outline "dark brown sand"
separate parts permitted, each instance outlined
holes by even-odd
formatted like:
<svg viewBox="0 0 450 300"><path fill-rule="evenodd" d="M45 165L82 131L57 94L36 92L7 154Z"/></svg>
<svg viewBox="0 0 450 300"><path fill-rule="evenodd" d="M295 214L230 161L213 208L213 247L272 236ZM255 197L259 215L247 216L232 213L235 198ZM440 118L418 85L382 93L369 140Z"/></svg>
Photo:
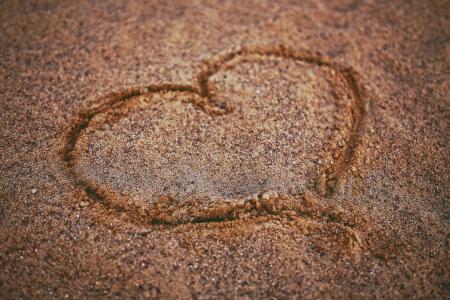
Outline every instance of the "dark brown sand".
<svg viewBox="0 0 450 300"><path fill-rule="evenodd" d="M450 3L446 1L341 1L288 1L204 2L190 1L69 3L4 1L0 5L0 121L0 299L31 298L449 298L450 98Z"/></svg>

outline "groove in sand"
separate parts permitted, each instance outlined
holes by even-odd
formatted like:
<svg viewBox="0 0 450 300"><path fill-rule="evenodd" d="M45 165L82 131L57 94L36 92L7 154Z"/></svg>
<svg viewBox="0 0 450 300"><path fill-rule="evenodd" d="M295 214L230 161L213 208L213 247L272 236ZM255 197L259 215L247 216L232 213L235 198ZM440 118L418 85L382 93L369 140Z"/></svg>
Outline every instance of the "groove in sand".
<svg viewBox="0 0 450 300"><path fill-rule="evenodd" d="M333 196L340 181L346 174L354 156L364 130L367 113L366 109L368 102L365 88L360 82L358 73L350 67L346 67L329 60L320 54L305 50L295 50L286 48L282 46L254 46L250 47L242 47L236 50L219 55L204 64L196 78L198 86L171 84L154 84L138 87L131 87L125 90L110 94L98 100L95 105L88 110L79 113L68 129L65 136L65 144L62 155L64 161L74 182L84 190L87 196L104 207L109 212L129 222L140 225L157 224L169 224L174 225L182 223L217 222L236 219L243 215L280 214L285 211L290 211L302 216L317 218L317 212L313 213L298 203L298 198L291 196L281 198L277 196L249 205L250 201L244 201L239 205L231 205L221 204L206 211L199 213L189 221L179 220L169 216L165 210L169 209L165 204L166 199L161 199L152 208L144 210L123 197L119 200L116 194L84 179L75 169L77 160L74 154L75 147L82 132L89 127L91 121L97 114L105 112L126 102L136 96L160 92L187 92L199 95L203 99L192 103L197 107L212 115L217 115L231 113L233 109L228 103L218 103L209 88L209 79L234 59L250 55L270 56L291 59L321 66L325 66L334 70L344 79L353 101L353 105L351 109L352 119L352 126L348 141L338 153L333 164L324 167L326 178L325 189L319 189L319 195L327 198ZM196 209L198 202L191 201L179 207L175 206L170 206L172 212L178 209L183 209L189 212ZM319 215L323 216L330 212L322 211ZM325 221L334 221L326 216Z"/></svg>

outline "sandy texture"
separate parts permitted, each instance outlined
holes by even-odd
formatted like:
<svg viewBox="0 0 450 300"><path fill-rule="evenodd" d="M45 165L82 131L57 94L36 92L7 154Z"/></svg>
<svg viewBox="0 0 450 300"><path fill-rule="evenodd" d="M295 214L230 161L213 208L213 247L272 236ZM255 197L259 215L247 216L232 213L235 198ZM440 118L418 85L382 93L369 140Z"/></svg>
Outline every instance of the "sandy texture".
<svg viewBox="0 0 450 300"><path fill-rule="evenodd" d="M448 1L343 1L266 1L231 2L209 1L65 3L4 1L0 5L0 102L0 227L0 298L281 298L449 298L450 98L450 18Z"/></svg>

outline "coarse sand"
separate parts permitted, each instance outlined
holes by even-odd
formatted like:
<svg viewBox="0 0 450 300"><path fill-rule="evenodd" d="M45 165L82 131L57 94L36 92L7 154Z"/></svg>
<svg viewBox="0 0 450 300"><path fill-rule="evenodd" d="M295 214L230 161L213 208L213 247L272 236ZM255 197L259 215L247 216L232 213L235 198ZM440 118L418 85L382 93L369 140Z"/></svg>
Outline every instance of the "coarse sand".
<svg viewBox="0 0 450 300"><path fill-rule="evenodd" d="M450 181L450 1L370 1L351 0L281 1L100 1L96 2L0 1L0 227L0 299L143 298L264 298L407 298L449 299L450 295L449 217Z"/></svg>

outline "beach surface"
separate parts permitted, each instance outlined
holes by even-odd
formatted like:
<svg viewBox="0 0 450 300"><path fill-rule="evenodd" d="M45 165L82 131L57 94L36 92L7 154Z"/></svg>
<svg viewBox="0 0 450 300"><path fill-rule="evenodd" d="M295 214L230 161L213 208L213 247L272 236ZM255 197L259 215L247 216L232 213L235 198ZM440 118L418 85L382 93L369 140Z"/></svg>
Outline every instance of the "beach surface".
<svg viewBox="0 0 450 300"><path fill-rule="evenodd" d="M240 298L334 298L445 299L449 297L450 101L450 3L446 1L280 1L109 1L66 3L47 1L1 1L0 6L0 286L0 299L156 298L171 299Z"/></svg>

